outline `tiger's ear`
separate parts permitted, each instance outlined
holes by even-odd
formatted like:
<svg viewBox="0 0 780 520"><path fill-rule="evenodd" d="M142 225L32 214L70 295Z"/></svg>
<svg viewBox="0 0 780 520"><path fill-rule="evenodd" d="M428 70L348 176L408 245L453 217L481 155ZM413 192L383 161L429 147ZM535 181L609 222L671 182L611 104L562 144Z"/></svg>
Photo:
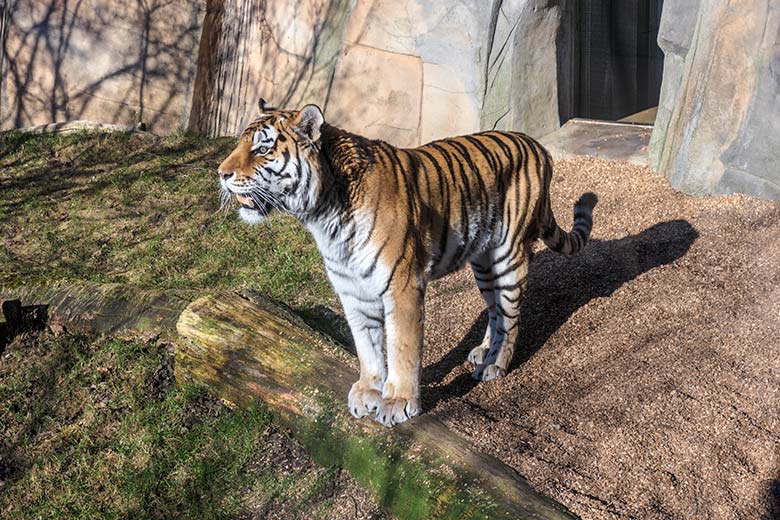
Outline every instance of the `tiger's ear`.
<svg viewBox="0 0 780 520"><path fill-rule="evenodd" d="M297 114L292 121L293 127L298 133L316 142L320 137L320 129L324 121L324 117L319 107L311 104L303 107Z"/></svg>
<svg viewBox="0 0 780 520"><path fill-rule="evenodd" d="M271 111L275 109L275 108L268 103L262 98L258 98L258 110L261 115L269 111Z"/></svg>

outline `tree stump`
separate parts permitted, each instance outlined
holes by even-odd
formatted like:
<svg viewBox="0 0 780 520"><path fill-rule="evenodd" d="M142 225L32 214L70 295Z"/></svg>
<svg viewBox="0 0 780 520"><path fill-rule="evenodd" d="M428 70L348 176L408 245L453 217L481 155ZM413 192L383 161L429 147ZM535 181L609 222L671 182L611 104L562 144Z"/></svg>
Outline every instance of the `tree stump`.
<svg viewBox="0 0 780 520"><path fill-rule="evenodd" d="M0 353L4 350L5 346L12 341L22 326L22 308L20 300L15 299L1 301L0 307L2 314L0 317Z"/></svg>

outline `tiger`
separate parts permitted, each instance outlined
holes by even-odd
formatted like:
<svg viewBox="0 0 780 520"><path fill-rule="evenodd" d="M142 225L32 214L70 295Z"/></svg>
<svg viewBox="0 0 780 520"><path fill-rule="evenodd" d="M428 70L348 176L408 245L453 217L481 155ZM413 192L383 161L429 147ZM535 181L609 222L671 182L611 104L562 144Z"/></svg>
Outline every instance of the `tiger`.
<svg viewBox="0 0 780 520"><path fill-rule="evenodd" d="M532 247L539 237L551 251L570 256L580 251L589 240L597 195L585 192L575 204L573 231L567 232L557 225L550 202L551 156L539 142L521 132L489 131L434 141L415 148L399 148L380 140L372 140L328 124L320 108L310 103L299 110L276 109L260 99L259 114L241 133L235 148L217 168L222 194L239 201L239 218L253 225L264 221L274 209L295 216L311 234L323 259L327 276L340 301L352 335L359 362L359 377L346 396L350 413L357 419L368 415L388 428L421 414L420 395L425 294L428 283L469 264L489 313L483 340L467 354L476 380L489 381L506 375L515 349Z"/></svg>

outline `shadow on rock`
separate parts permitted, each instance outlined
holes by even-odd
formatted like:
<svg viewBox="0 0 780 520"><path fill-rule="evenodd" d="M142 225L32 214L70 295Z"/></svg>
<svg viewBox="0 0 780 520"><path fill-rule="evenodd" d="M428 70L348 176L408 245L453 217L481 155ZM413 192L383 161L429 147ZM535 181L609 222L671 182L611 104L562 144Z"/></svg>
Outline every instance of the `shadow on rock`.
<svg viewBox="0 0 780 520"><path fill-rule="evenodd" d="M780 520L780 480L776 479L768 480L768 485L765 493L768 511L765 517L767 520Z"/></svg>

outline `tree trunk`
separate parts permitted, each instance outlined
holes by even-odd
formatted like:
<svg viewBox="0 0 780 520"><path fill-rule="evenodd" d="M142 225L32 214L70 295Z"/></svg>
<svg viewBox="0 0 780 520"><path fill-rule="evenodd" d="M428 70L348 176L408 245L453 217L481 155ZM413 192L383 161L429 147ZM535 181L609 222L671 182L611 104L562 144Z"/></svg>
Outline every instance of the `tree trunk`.
<svg viewBox="0 0 780 520"><path fill-rule="evenodd" d="M119 284L63 283L0 287L0 300L20 300L23 309L44 310L52 328L74 332L158 335L177 342L175 370L177 379L207 385L215 395L236 406L259 398L266 402L276 417L291 430L319 463L344 467L362 484L372 490L380 503L400 518L574 519L562 506L532 490L520 475L494 458L473 451L468 444L431 416L423 415L389 430L367 418L357 421L347 413L346 397L352 382L357 379L354 357L311 329L291 312L258 296L244 297L228 293L203 297L187 305L191 294L183 290L171 293L133 288ZM7 304L10 316L17 316L18 302Z"/></svg>

